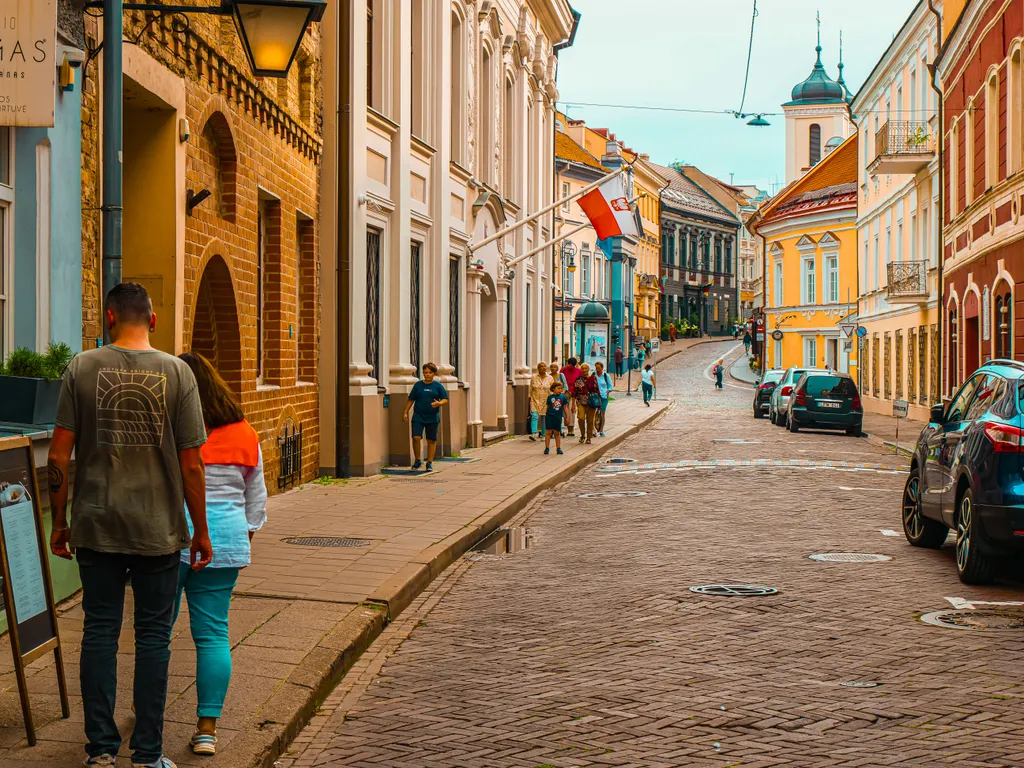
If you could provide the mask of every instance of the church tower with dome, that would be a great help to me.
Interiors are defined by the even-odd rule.
[[[793,88],[790,101],[783,104],[786,122],[786,184],[790,183],[800,178],[830,151],[855,132],[856,128],[851,119],[849,104],[852,99],[843,77],[843,65],[840,42],[839,80],[833,80],[826,71],[821,59],[820,25],[819,21],[815,63],[809,76]]]

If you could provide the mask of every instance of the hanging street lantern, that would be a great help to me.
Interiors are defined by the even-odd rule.
[[[254,75],[261,77],[285,77],[293,62],[308,25],[321,20],[327,7],[326,0],[233,0],[233,14],[242,43]]]

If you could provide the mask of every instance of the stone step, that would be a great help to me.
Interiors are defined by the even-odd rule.
[[[488,431],[483,433],[483,444],[485,447],[499,443],[505,439],[509,434],[507,430],[502,431]]]

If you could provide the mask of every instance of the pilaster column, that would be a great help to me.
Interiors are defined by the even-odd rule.
[[[483,273],[475,268],[465,270],[466,286],[466,299],[465,318],[466,342],[464,346],[465,362],[463,366],[465,373],[461,375],[468,388],[467,407],[467,422],[471,444],[475,447],[482,445],[483,426],[481,417],[480,396],[481,366],[481,285]]]
[[[514,371],[510,369],[506,375],[504,371],[505,363],[508,359],[508,351],[512,336],[512,329],[509,325],[508,318],[509,296],[512,282],[504,278],[496,280],[499,319],[497,330],[496,348],[501,351],[499,366],[500,371],[497,410],[499,426],[505,425],[508,430],[508,394],[507,379],[514,378]],[[483,343],[489,343],[487,339]]]

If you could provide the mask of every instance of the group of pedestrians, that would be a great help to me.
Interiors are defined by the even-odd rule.
[[[562,454],[561,441],[564,426],[566,437],[573,437],[578,422],[580,444],[590,444],[595,436],[604,437],[609,399],[614,384],[603,363],[597,362],[592,370],[588,363],[579,364],[575,357],[567,359],[565,366],[559,369],[555,360],[550,367],[544,362],[539,362],[530,384],[531,413],[530,418],[530,440],[543,438],[545,442],[545,454],[550,453],[550,440],[555,439],[557,453]]]
[[[132,768],[175,768],[162,751],[171,635],[183,594],[188,601],[191,634],[196,648],[197,723],[189,744],[196,755],[216,754],[217,728],[232,672],[228,622],[230,599],[240,570],[250,564],[250,540],[266,521],[266,494],[259,437],[245,420],[240,402],[211,364],[198,353],[175,357],[154,349],[148,341],[157,321],[144,286],[123,282],[107,294],[104,317],[111,344],[78,354],[65,371],[48,459],[48,484],[52,516],[51,553],[66,560],[77,559],[81,581],[84,624],[79,665],[88,766],[114,766],[122,741],[114,716],[117,687],[117,656],[127,583],[134,595],[135,662],[132,707],[136,719],[130,742]],[[75,456],[75,477],[70,519],[67,514],[71,454]]]

